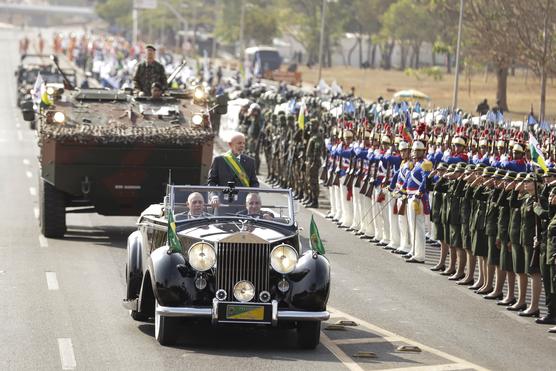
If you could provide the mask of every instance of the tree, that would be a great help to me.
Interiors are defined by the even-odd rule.
[[[540,121],[544,120],[545,115],[546,95],[546,86],[549,73],[555,71],[556,50],[553,46],[555,37],[556,7],[552,0],[530,0],[526,2],[515,0],[508,0],[501,4],[505,16],[508,20],[509,24],[515,29],[518,51],[517,55],[520,61],[530,67],[540,79]]]
[[[382,23],[381,34],[384,39],[393,39],[399,42],[402,52],[401,69],[405,69],[406,61],[408,54],[408,49],[411,48],[415,57],[416,64],[418,64],[419,58],[419,53],[422,43],[432,38],[429,30],[433,29],[432,21],[433,19],[425,4],[411,0],[399,0],[390,5],[382,17]]]

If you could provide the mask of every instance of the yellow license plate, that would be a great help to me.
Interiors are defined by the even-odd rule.
[[[240,305],[231,304],[227,306],[226,311],[226,319],[231,320],[240,320],[263,321],[264,319],[264,306]]]

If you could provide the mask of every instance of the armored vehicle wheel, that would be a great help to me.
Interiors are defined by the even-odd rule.
[[[58,238],[63,237],[66,230],[65,199],[64,194],[42,179],[39,180],[39,219],[41,232],[45,237],[52,238]]]
[[[298,347],[305,349],[314,349],[320,342],[320,337],[321,321],[303,321],[298,323],[297,331],[298,339]]]
[[[175,344],[178,335],[177,328],[177,318],[168,317],[160,316],[156,311],[156,307],[158,303],[155,299],[155,338],[161,345],[165,346],[169,346]]]

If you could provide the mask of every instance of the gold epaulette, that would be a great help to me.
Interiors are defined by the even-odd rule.
[[[422,164],[421,163],[421,168],[425,171],[429,172],[433,170],[433,166],[432,162],[428,160],[424,160]]]

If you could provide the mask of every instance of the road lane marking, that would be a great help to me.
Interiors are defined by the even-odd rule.
[[[25,172],[27,177],[30,178],[32,178],[32,172],[31,171],[27,171]]]
[[[332,312],[346,319],[351,320],[359,324],[359,326],[363,327],[370,331],[395,340],[390,341],[398,341],[419,347],[422,350],[460,365],[466,365],[464,367],[484,371],[488,370],[485,368],[477,365],[460,358],[447,353],[425,345],[413,340],[404,337],[382,328],[376,325],[374,325],[366,321],[350,315],[332,307],[328,306],[328,309]]]
[[[43,236],[45,235],[39,234],[38,239],[39,239],[39,243],[40,247],[48,247],[48,240]]]
[[[34,207],[33,210],[34,215],[37,220],[39,217],[39,209],[38,207]]]
[[[428,365],[422,366],[411,366],[398,368],[380,369],[375,371],[407,371],[405,370],[412,371],[443,371],[458,370],[462,370],[467,369],[468,365],[466,364],[451,363],[451,364]]]
[[[36,188],[34,187],[29,187],[29,191],[31,195],[32,196],[36,196],[37,194]]]
[[[364,338],[342,339],[335,339],[331,341],[337,345],[349,345],[360,344],[373,343],[390,342],[390,343],[394,342],[398,340],[398,338],[394,337],[393,338],[387,337],[375,337],[371,338]]]
[[[30,161],[27,159],[23,159],[23,164],[27,166],[31,165],[30,164]]]
[[[55,272],[45,272],[46,276],[47,284],[49,290],[59,290],[59,287],[57,277]]]
[[[350,370],[355,371],[363,371],[364,369],[355,362],[343,351],[333,342],[331,340],[327,335],[321,332],[321,338],[320,342],[341,362],[344,366]]]
[[[18,129],[17,134],[17,136],[19,141],[23,141],[23,134],[20,129],[19,131]]]
[[[63,370],[72,370],[76,368],[76,362],[72,343],[71,338],[58,338],[58,344],[60,357]]]

